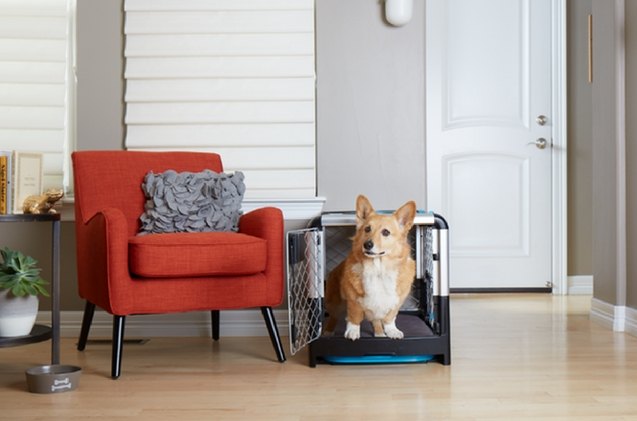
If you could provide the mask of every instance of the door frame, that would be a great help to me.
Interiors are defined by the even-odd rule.
[[[552,58],[552,112],[553,116],[552,137],[552,260],[553,295],[568,295],[567,261],[567,122],[566,56],[567,52],[566,23],[566,0],[552,0],[552,38]]]

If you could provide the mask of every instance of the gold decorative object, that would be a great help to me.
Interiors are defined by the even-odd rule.
[[[61,199],[64,195],[63,189],[58,189],[52,188],[47,190],[42,195],[33,195],[29,196],[25,199],[22,207],[25,214],[58,213],[53,207],[55,203]]]

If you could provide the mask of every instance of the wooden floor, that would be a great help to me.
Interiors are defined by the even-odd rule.
[[[308,366],[305,351],[290,357],[284,365],[276,361],[268,338],[224,338],[212,345],[208,338],[153,338],[144,345],[126,344],[124,351],[123,376],[118,380],[110,380],[110,344],[88,344],[86,352],[76,352],[74,339],[64,338],[62,342],[62,363],[82,366],[83,370],[79,389],[64,393],[43,395],[27,393],[24,370],[48,362],[50,346],[48,342],[20,347],[0,349],[0,420],[181,420],[425,420],[637,420],[637,337],[613,332],[589,321],[590,296],[556,297],[546,294],[518,295],[457,295],[452,297],[452,365],[446,366],[435,363],[399,365],[343,366],[320,365],[313,369]]]

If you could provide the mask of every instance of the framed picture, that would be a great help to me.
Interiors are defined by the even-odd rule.
[[[42,192],[43,166],[43,156],[41,153],[29,152],[15,151],[13,158],[13,213],[19,214],[23,213],[22,206],[27,197],[33,195],[40,195]]]

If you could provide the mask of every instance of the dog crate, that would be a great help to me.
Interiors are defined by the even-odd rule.
[[[395,324],[406,335],[400,340],[374,336],[371,323],[365,319],[361,325],[361,338],[355,341],[344,338],[346,322],[341,320],[332,336],[322,336],[323,324],[327,317],[323,303],[327,274],[345,258],[351,249],[351,239],[354,234],[356,220],[354,212],[325,213],[311,221],[310,228],[291,231],[287,234],[288,295],[289,309],[290,346],[292,355],[309,345],[309,365],[314,368],[317,363],[391,363],[437,361],[445,365],[450,365],[449,293],[448,270],[448,225],[443,217],[432,212],[419,211],[409,234],[413,257],[416,262],[416,274],[411,293],[401,308]]]

